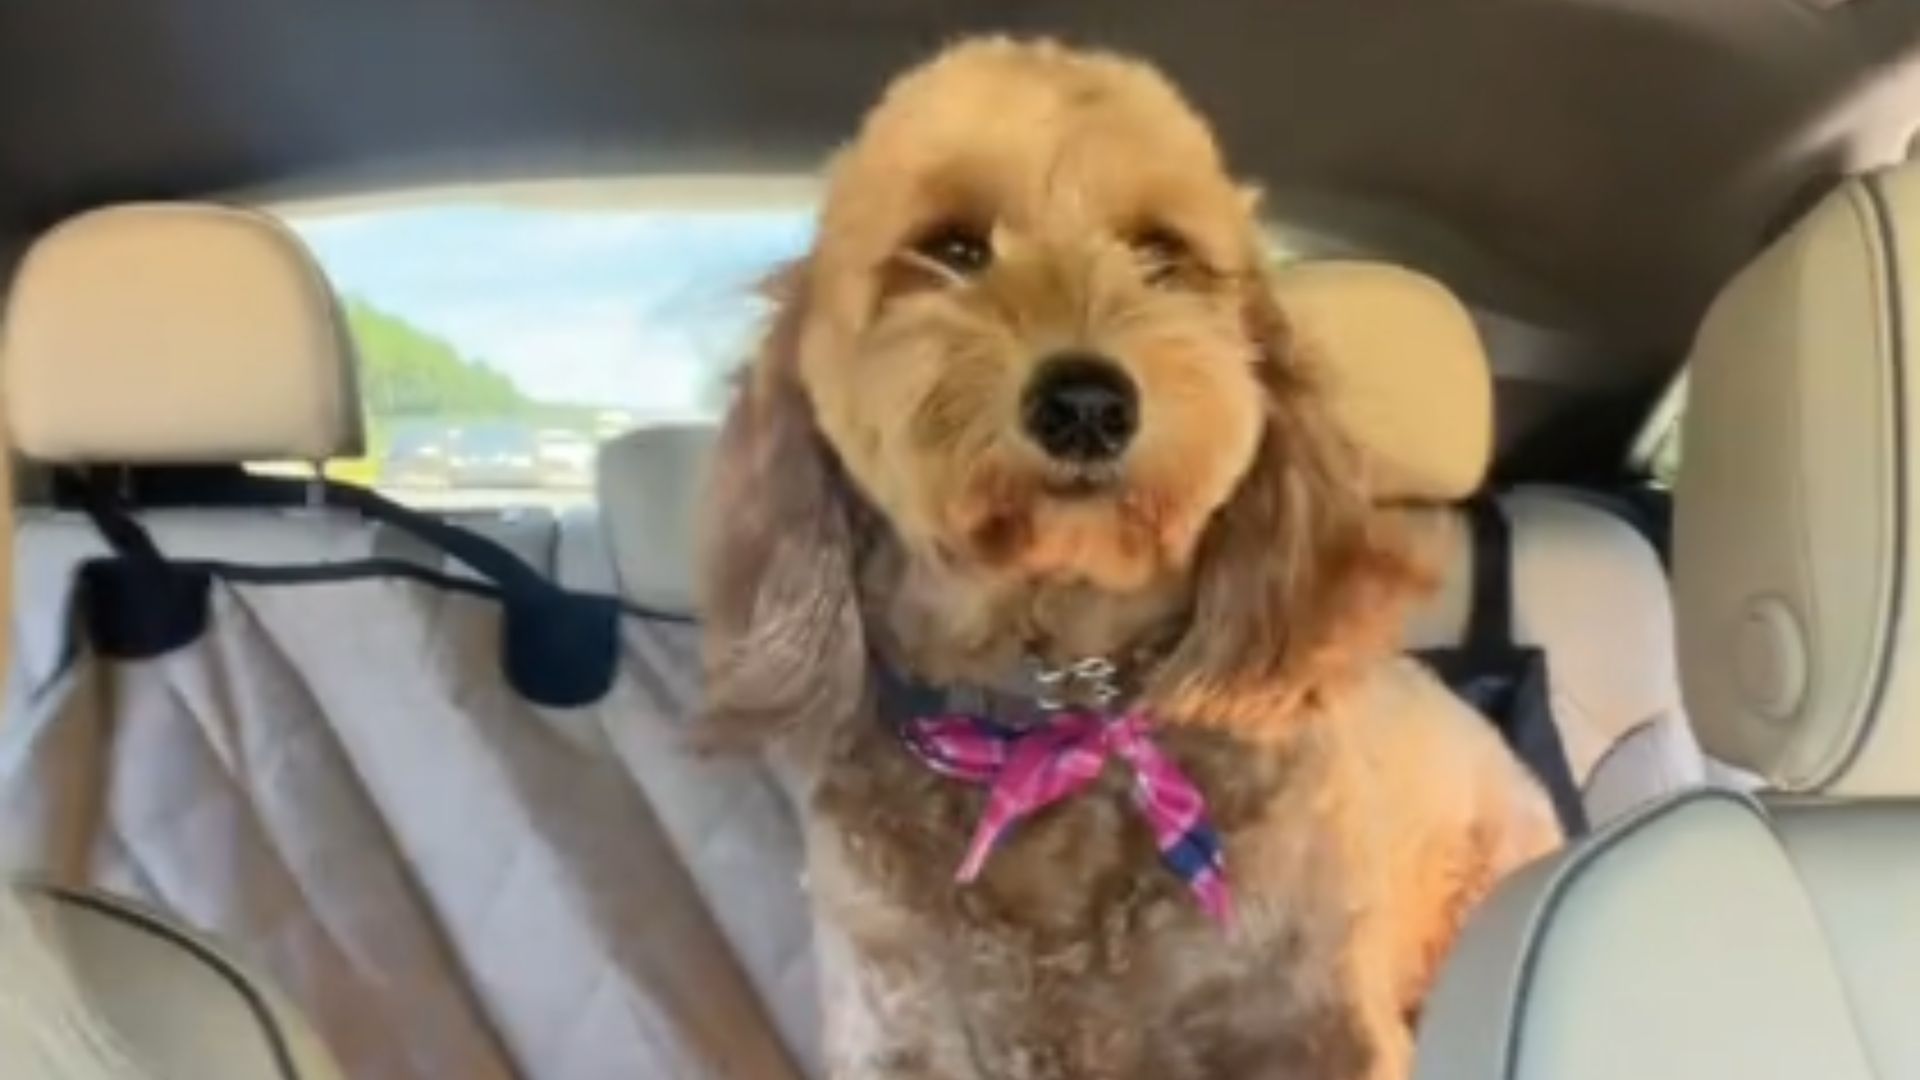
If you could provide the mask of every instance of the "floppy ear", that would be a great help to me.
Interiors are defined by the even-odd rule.
[[[817,427],[797,370],[797,346],[807,301],[805,266],[796,266],[768,287],[780,308],[755,364],[746,372],[720,434],[702,506],[700,580],[705,690],[702,742],[722,746],[762,740],[806,723],[835,722],[860,707],[866,651],[855,590],[852,518],[846,481]]]
[[[1259,378],[1266,401],[1266,424],[1254,461],[1226,505],[1215,513],[1197,551],[1193,621],[1168,665],[1172,707],[1200,722],[1243,723],[1281,715],[1350,668],[1350,662],[1392,646],[1407,602],[1427,581],[1394,521],[1370,496],[1359,453],[1335,421],[1306,358],[1296,350],[1266,274],[1254,273],[1242,301],[1248,334],[1258,347]]]

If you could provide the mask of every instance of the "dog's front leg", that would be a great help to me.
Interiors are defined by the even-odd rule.
[[[816,921],[816,958],[819,963],[825,1026],[825,1053],[829,1080],[977,1080],[966,1049],[961,1020],[930,958],[904,942],[856,941],[829,918]]]
[[[991,1080],[978,1075],[967,1048],[963,1014],[937,953],[945,937],[908,906],[899,902],[868,861],[852,857],[860,841],[816,817],[808,836],[808,887],[814,914],[814,950],[822,990],[825,1059],[830,1080]]]

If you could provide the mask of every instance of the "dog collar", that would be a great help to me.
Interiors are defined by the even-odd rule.
[[[976,879],[992,852],[1021,822],[1046,807],[1086,790],[1102,773],[1109,758],[1118,758],[1132,770],[1132,800],[1152,831],[1163,863],[1190,888],[1204,911],[1224,925],[1232,920],[1232,906],[1221,843],[1208,815],[1203,793],[1159,744],[1146,711],[1135,708],[1112,710],[1119,693],[1112,680],[1115,665],[1100,661],[1081,661],[1056,669],[1037,668],[1034,676],[1042,691],[1033,698],[1034,712],[1015,724],[998,719],[988,710],[948,709],[940,691],[882,679],[883,710],[893,716],[895,729],[908,751],[940,775],[989,789],[987,801],[955,879],[964,884]],[[1068,692],[1101,701],[1095,706],[1064,704]]]

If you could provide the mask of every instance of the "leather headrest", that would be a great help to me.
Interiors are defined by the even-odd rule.
[[[718,431],[710,425],[688,424],[645,427],[602,444],[597,458],[598,507],[622,594],[634,603],[651,610],[682,616],[694,611],[695,525],[707,465]]]
[[[220,463],[265,459],[318,460],[361,452],[363,437],[352,346],[327,281],[292,232],[267,215],[213,206],[154,204],[115,207],[84,214],[52,230],[30,249],[15,278],[0,331],[7,413],[18,450],[35,459],[67,463]]]
[[[1905,168],[1844,184],[1733,279],[1714,302],[1698,334],[1690,363],[1676,503],[1676,603],[1683,688],[1702,741],[1717,756],[1760,773],[1781,789],[1855,794],[1920,793],[1920,652],[1911,601],[1920,562],[1920,379],[1909,353],[1920,323],[1920,170]]]
[[[1482,343],[1470,314],[1450,290],[1430,277],[1390,264],[1355,261],[1318,261],[1293,264],[1277,274],[1276,289],[1296,342],[1326,380],[1335,411],[1372,462],[1375,494],[1388,501],[1449,502],[1464,498],[1479,488],[1489,461],[1493,436],[1491,375]]]

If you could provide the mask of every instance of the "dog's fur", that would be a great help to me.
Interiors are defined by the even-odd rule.
[[[710,490],[704,577],[709,735],[719,740],[782,736],[809,776],[809,882],[817,907],[832,1076],[996,1079],[1401,1078],[1408,1069],[1410,1020],[1465,911],[1507,870],[1558,842],[1550,806],[1487,724],[1392,649],[1400,618],[1423,575],[1367,489],[1363,459],[1335,427],[1271,292],[1253,198],[1230,181],[1208,128],[1156,72],[1112,55],[996,39],[961,44],[895,83],[833,166],[815,247],[778,285],[779,315],[727,421]],[[874,714],[872,664],[885,661],[930,684],[993,684],[1026,658],[1055,662],[1086,655],[1154,657],[1135,674],[1164,743],[1204,790],[1223,839],[1240,918],[1223,934],[1161,865],[1118,776],[1025,824],[968,887],[951,879],[984,797],[913,760]],[[1120,364],[1140,388],[1142,425],[1120,468],[1092,475],[1063,471],[1021,435],[1020,392],[1040,359],[1063,348],[1097,352]],[[991,264],[957,270],[928,255],[928,239],[958,230],[991,241]]]

